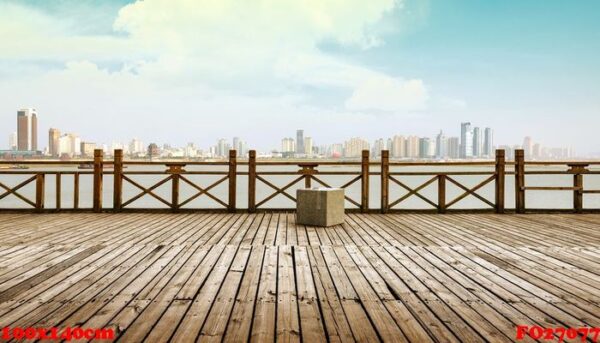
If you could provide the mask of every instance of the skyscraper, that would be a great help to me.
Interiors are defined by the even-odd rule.
[[[37,151],[37,111],[32,108],[26,108],[18,111],[17,114],[17,149],[23,151]]]
[[[526,136],[524,139],[523,143],[523,147],[525,158],[530,158],[532,154],[533,146],[533,142],[530,136]]]
[[[344,143],[344,157],[362,157],[362,150],[369,150],[369,145],[368,141],[358,137],[354,137]]]
[[[430,158],[434,156],[435,152],[435,146],[433,143],[431,138],[427,137],[424,137],[419,139],[419,157],[422,158]]]
[[[376,140],[375,140],[371,153],[373,157],[380,157],[381,155],[381,151],[384,150],[385,150],[385,141],[381,138]]]
[[[483,155],[487,157],[492,157],[493,155],[493,131],[491,128],[487,127],[484,131],[484,132]]]
[[[283,138],[281,144],[281,152],[285,155],[289,155],[294,152],[295,152],[295,142],[293,138],[289,137],[287,138]]]
[[[406,141],[406,157],[413,158],[418,158],[419,156],[419,137],[417,136],[409,136]]]
[[[230,146],[226,139],[222,138],[218,140],[217,145],[217,156],[224,157],[228,157],[229,155]]]
[[[482,157],[483,140],[481,129],[479,127],[475,127],[473,130],[473,156],[476,157]]]
[[[304,133],[302,129],[298,129],[296,133],[296,153],[299,154],[303,154],[305,153],[304,140]]]
[[[305,137],[304,140],[304,153],[309,156],[313,155],[312,154],[313,146],[313,141],[311,137]]]
[[[405,137],[401,136],[394,136],[392,140],[392,146],[390,150],[393,157],[397,158],[401,158],[406,156],[406,141]]]
[[[237,155],[239,156],[240,150],[240,138],[238,137],[233,137],[233,144],[232,149],[236,150]]]
[[[459,141],[459,137],[448,137],[447,140],[447,156],[452,159],[456,159],[459,158],[460,154],[459,147],[460,146]]]
[[[49,131],[49,135],[48,148],[50,156],[55,157],[59,157],[60,155],[60,132],[58,129],[54,128],[50,128]]]
[[[435,156],[438,158],[445,158],[447,155],[447,145],[446,138],[443,133],[443,131],[439,131],[441,132],[436,136],[435,152]]]
[[[460,158],[469,158],[473,156],[473,131],[470,122],[462,122],[461,125],[461,131],[460,154]]]

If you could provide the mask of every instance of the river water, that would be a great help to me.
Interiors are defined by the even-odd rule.
[[[567,209],[572,208],[573,191],[526,191],[526,208],[548,208]],[[494,171],[492,167],[483,166],[392,166],[390,172]],[[572,186],[573,179],[572,175],[526,175],[526,186]],[[80,175],[80,208],[90,208],[92,204],[92,175]],[[73,175],[62,175],[62,208],[71,208],[73,204]],[[247,208],[248,177],[242,175],[237,177],[237,208]],[[380,208],[380,175],[371,175],[370,180],[370,208]],[[166,208],[166,205],[147,194],[126,207],[131,208]],[[55,175],[46,175],[45,208],[55,208]],[[490,208],[487,204],[472,196],[468,196],[451,207],[458,209],[479,209]],[[220,204],[203,194],[182,208],[222,208]],[[432,208],[429,204],[415,196],[412,196],[394,207],[400,209],[423,209]],[[104,175],[103,207],[112,208],[112,191],[113,179],[112,175]],[[282,195],[278,195],[260,208],[294,208],[294,202]],[[321,175],[317,176],[331,186],[341,186],[357,175]],[[222,177],[222,175],[187,175],[186,178],[204,188]],[[30,206],[12,194],[0,200],[0,208],[26,208]],[[166,175],[133,175],[127,175],[140,184],[148,187],[165,178]],[[450,176],[470,189],[490,175],[474,175],[464,176]],[[514,176],[509,174],[506,178],[506,208],[514,208]],[[411,188],[417,187],[433,176],[395,176]],[[279,176],[271,175],[263,175],[265,179],[280,187],[285,185],[298,176],[292,175]],[[2,174],[0,178],[0,182],[11,187],[31,176]],[[600,175],[584,175],[584,189],[600,189]],[[584,194],[584,208],[600,208],[600,194]],[[408,192],[390,180],[389,196],[391,203]],[[419,193],[437,204],[437,182],[433,182]],[[228,191],[227,180],[209,192],[226,203]],[[257,179],[257,203],[275,191]],[[198,191],[180,180],[180,204]],[[123,203],[140,192],[138,188],[124,180],[123,193]],[[447,180],[446,202],[448,203],[464,191]],[[346,195],[360,203],[360,179],[346,189]],[[494,203],[494,183],[493,181],[476,192]],[[319,171],[359,171],[360,166],[320,166]],[[168,182],[153,191],[169,202],[171,197],[171,184]],[[259,166],[257,171],[296,171],[299,167],[289,166]],[[17,191],[34,202],[35,196],[35,181]],[[138,171],[162,171],[164,167],[152,166],[130,166],[124,171],[128,173]],[[27,171],[80,171],[75,166],[65,167],[55,167],[33,168]],[[226,166],[189,166],[184,169],[189,171],[210,170],[226,171]],[[538,170],[566,170],[566,167],[527,166],[527,171]],[[286,191],[295,197],[295,190],[304,186],[304,181],[301,181]],[[238,171],[247,171],[246,166],[239,166]],[[354,208],[353,204],[346,202],[346,208]],[[373,166],[371,171],[376,172],[380,169]],[[318,186],[317,182],[313,180],[313,186]]]

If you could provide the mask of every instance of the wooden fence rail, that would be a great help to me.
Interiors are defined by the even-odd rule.
[[[295,195],[289,192],[296,187],[310,187],[314,186],[347,188],[359,183],[360,198],[353,198],[347,193],[345,197],[349,209],[363,212],[376,211],[383,213],[401,210],[398,206],[411,198],[419,198],[433,210],[442,213],[457,209],[455,205],[470,196],[478,200],[491,211],[502,213],[513,209],[506,209],[506,178],[514,174],[514,212],[519,213],[535,210],[525,206],[526,192],[535,191],[572,191],[573,201],[572,210],[577,213],[584,212],[583,194],[600,194],[600,189],[584,189],[584,175],[600,174],[599,170],[590,170],[589,166],[600,165],[597,161],[552,162],[546,161],[525,161],[524,150],[515,150],[515,161],[506,161],[505,150],[496,150],[495,161],[418,162],[391,161],[388,150],[382,150],[379,161],[370,160],[369,151],[363,150],[360,161],[257,161],[255,150],[249,152],[247,161],[237,159],[237,152],[231,149],[227,162],[207,162],[185,161],[170,162],[150,161],[124,161],[122,150],[114,150],[113,160],[104,160],[103,150],[95,150],[93,161],[22,161],[22,165],[65,165],[88,164],[93,165],[93,171],[48,171],[1,170],[0,175],[33,175],[12,187],[0,182],[0,187],[5,190],[0,196],[0,200],[12,195],[37,212],[72,210],[91,210],[95,212],[134,210],[158,210],[154,208],[139,208],[130,206],[144,196],[150,196],[172,211],[205,209],[188,207],[190,203],[201,196],[211,199],[224,210],[231,212],[242,210],[254,212],[260,209],[273,209],[264,206],[280,195],[295,203]],[[573,175],[573,186],[527,186],[526,175]],[[92,208],[80,208],[80,175],[92,174]],[[62,200],[63,176],[73,175],[73,207],[65,207]],[[401,167],[419,167],[429,168],[442,166],[463,167],[488,166],[487,170],[403,171]],[[47,175],[55,175],[55,208],[47,208],[45,195]],[[379,208],[373,209],[369,203],[370,195],[377,191],[370,188],[371,176],[379,176]],[[112,208],[103,204],[104,193],[103,182],[106,174],[112,176]],[[135,179],[136,175],[156,176],[162,178],[150,186],[144,186],[140,181]],[[349,176],[349,181],[339,185],[331,185],[322,176]],[[237,204],[240,187],[247,187],[247,208],[240,208]],[[467,186],[458,180],[458,176],[485,177],[473,186]],[[216,176],[216,180],[206,186],[192,179],[193,175]],[[163,166],[164,170],[141,170],[123,171],[129,166]],[[533,167],[541,165],[562,166],[567,170],[529,170],[527,166]],[[132,186],[141,192],[124,200],[124,184]],[[423,195],[423,189],[436,184],[437,198],[433,199]],[[157,188],[170,183],[170,199],[157,194]],[[32,183],[35,185],[35,200],[24,195],[23,188]],[[221,198],[213,192],[217,186],[227,183],[226,199]],[[480,191],[488,184],[493,184],[493,199],[487,199]],[[411,186],[407,180],[412,176],[426,177],[419,186]],[[272,190],[270,194],[260,198],[257,189],[258,184]],[[448,186],[459,189],[462,193],[449,199]],[[181,192],[183,185],[196,193],[184,199]],[[186,166],[221,168],[218,170],[185,170]],[[279,186],[271,177],[290,177],[283,186]],[[392,187],[404,193],[395,199],[390,196]],[[239,184],[237,179],[241,176],[247,177],[247,185]],[[27,208],[5,208],[0,204],[0,210],[27,210]],[[276,170],[263,167],[289,167],[285,170]],[[318,170],[326,166],[336,166],[331,170]],[[13,162],[0,161],[0,165]],[[297,171],[288,169],[297,166]],[[336,167],[347,167],[343,171]],[[112,166],[112,171],[104,168]],[[600,209],[584,209],[590,211]]]

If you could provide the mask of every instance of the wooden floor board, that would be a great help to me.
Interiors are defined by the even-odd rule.
[[[108,213],[0,214],[0,326],[68,327],[72,326],[112,328],[121,342],[253,341],[308,342],[470,342],[515,340],[516,325],[565,326],[600,326],[600,214],[447,214],[348,214],[343,224],[325,228],[297,224],[294,212],[230,213],[216,212],[186,213]]]

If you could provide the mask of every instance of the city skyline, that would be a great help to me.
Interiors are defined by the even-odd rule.
[[[359,135],[371,141],[401,133],[430,136],[441,130],[454,136],[455,123],[471,121],[495,128],[497,144],[511,144],[530,134],[545,145],[569,145],[584,154],[600,150],[595,128],[600,125],[600,69],[594,57],[600,52],[600,24],[593,15],[600,11],[599,1],[562,2],[474,2],[407,0],[383,0],[346,3],[323,1],[321,5],[287,0],[271,4],[249,1],[241,4],[230,1],[144,1],[108,0],[104,2],[9,0],[0,2],[0,61],[0,112],[5,119],[11,117],[15,108],[34,106],[45,116],[37,131],[46,132],[53,126],[99,141],[126,140],[131,137],[185,145],[189,139],[204,147],[224,136],[240,135],[260,149],[268,149],[285,131],[289,137],[301,126],[314,141],[340,141]],[[0,132],[14,132],[12,120],[0,121]]]
[[[341,142],[314,142],[312,137],[305,135],[304,129],[296,129],[296,138],[288,137],[282,138],[279,148],[266,149],[271,153],[270,157],[297,158],[359,158],[364,150],[370,150],[373,157],[379,157],[382,150],[389,150],[391,158],[406,159],[493,159],[495,147],[507,150],[507,156],[511,157],[515,149],[523,148],[528,159],[548,158],[553,159],[577,157],[571,147],[552,147],[543,146],[538,142],[534,142],[530,136],[524,137],[522,145],[494,145],[494,130],[488,126],[483,129],[468,122],[461,122],[460,127],[460,136],[446,136],[442,129],[434,138],[412,135],[397,134],[392,137],[375,139],[372,144],[362,137],[351,137]],[[3,151],[3,155],[15,157],[20,156],[62,158],[91,157],[95,148],[103,149],[110,156],[115,149],[122,149],[127,156],[137,158],[151,157],[220,158],[229,156],[229,150],[237,150],[237,157],[246,157],[249,150],[254,148],[238,136],[234,136],[230,143],[227,138],[219,138],[215,144],[204,149],[189,141],[184,147],[173,146],[168,142],[164,142],[161,147],[153,141],[147,147],[139,138],[134,138],[128,143],[114,141],[109,145],[105,143],[96,143],[87,139],[83,140],[77,133],[63,132],[57,128],[49,128],[48,133],[48,145],[43,149],[37,149],[37,110],[30,108],[17,110],[17,131],[9,135],[9,149]],[[263,152],[263,156],[270,154]]]

